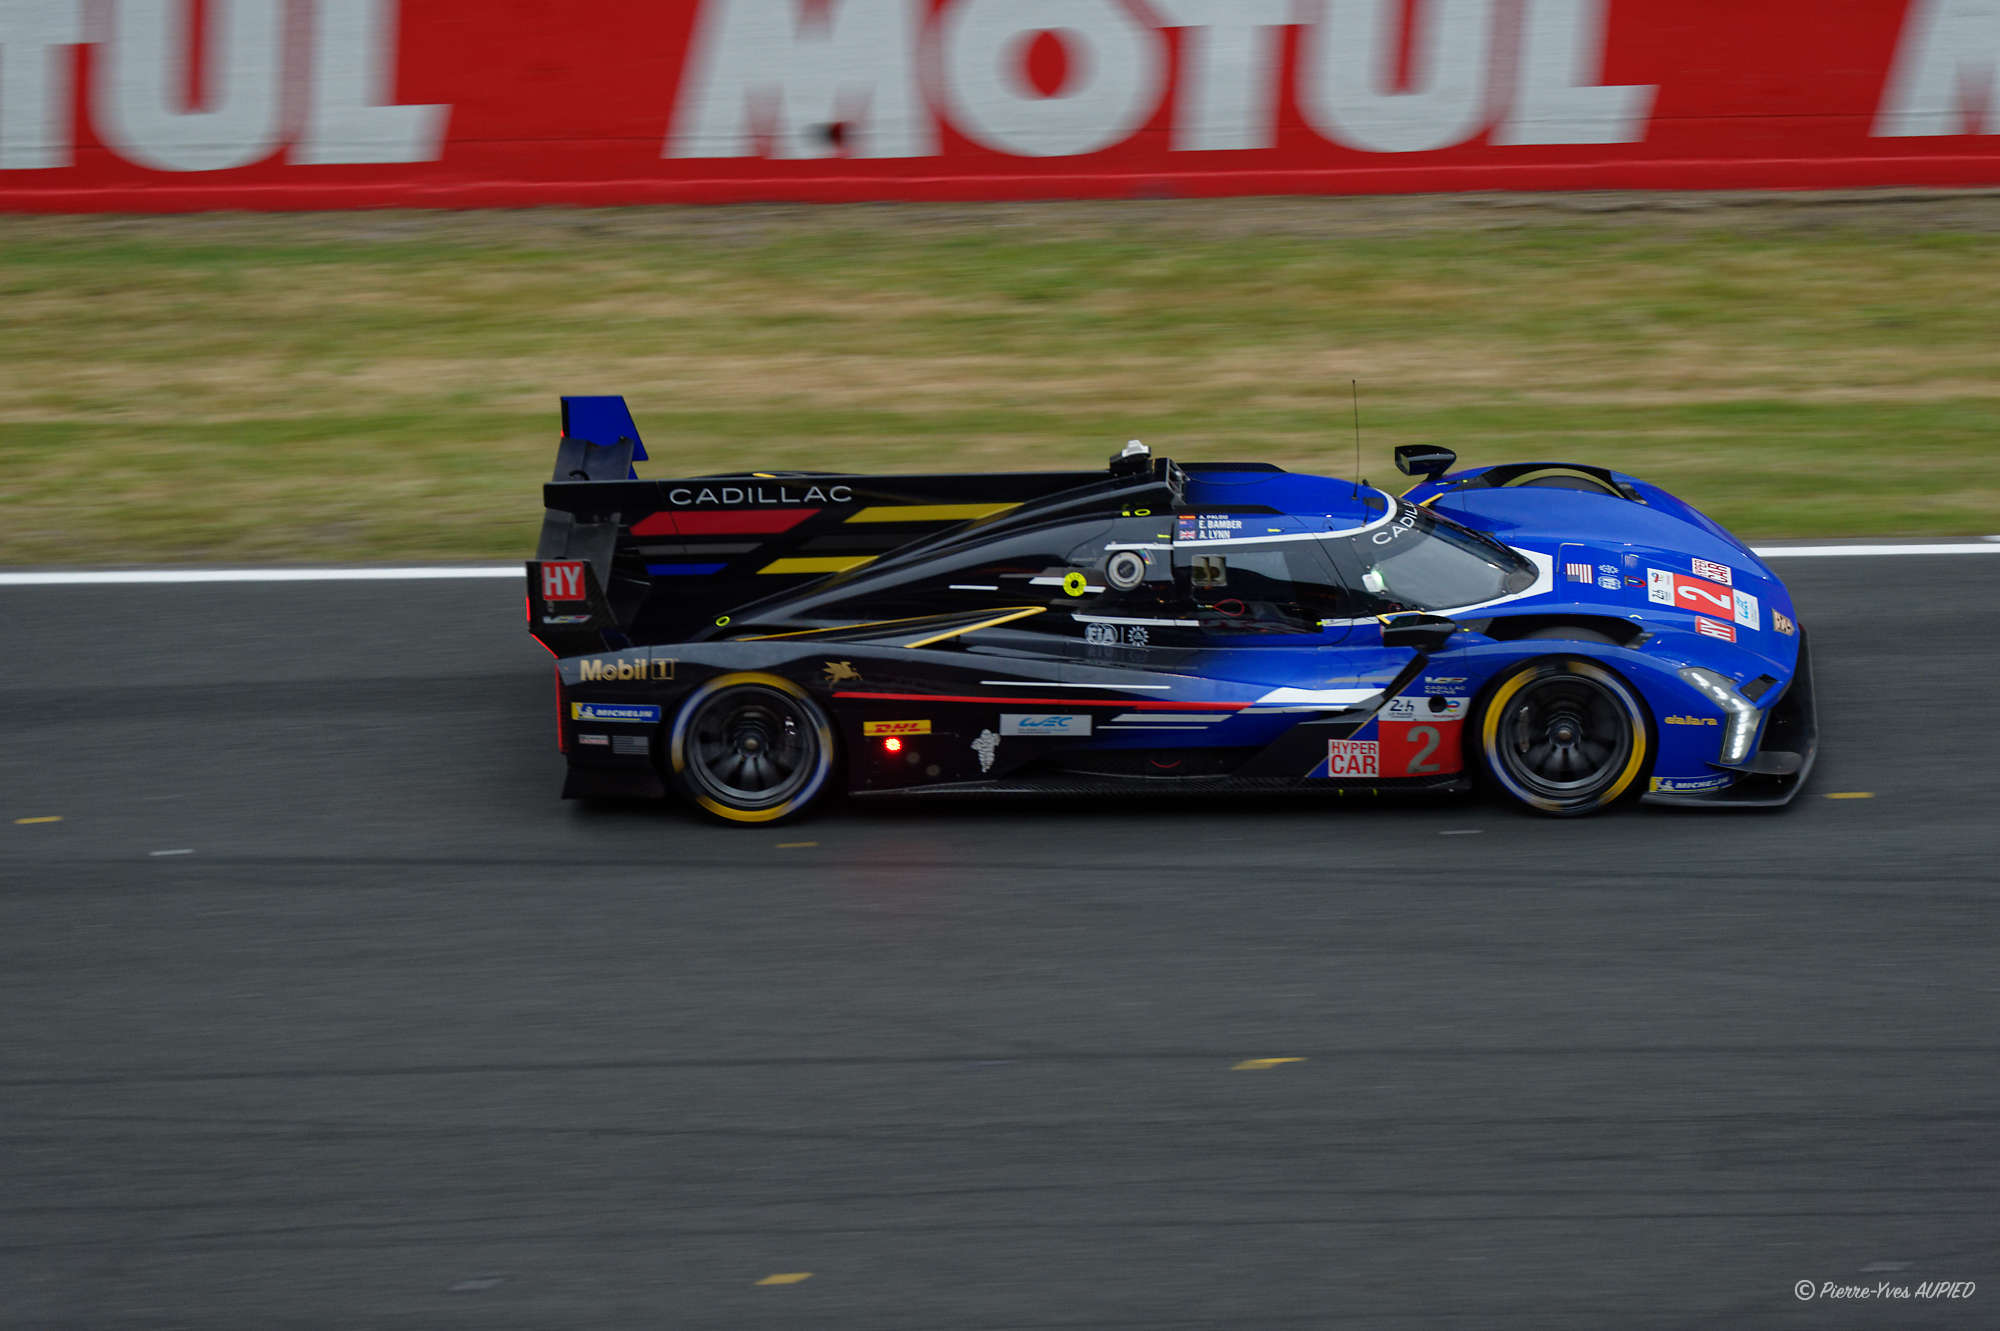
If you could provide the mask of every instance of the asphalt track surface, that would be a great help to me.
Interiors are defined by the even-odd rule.
[[[1824,755],[1808,793],[1778,815],[1636,811],[1562,824],[1475,803],[864,807],[781,828],[717,828],[655,807],[596,809],[558,802],[548,661],[521,630],[519,589],[503,582],[0,590],[0,724],[7,737],[0,868],[0,1321],[9,1327],[948,1328],[1057,1327],[1980,1328],[2000,1324],[2000,966],[1996,964],[2000,557],[1784,562],[1816,645]],[[1967,1300],[1798,1301],[1795,1283],[1977,1281]]]

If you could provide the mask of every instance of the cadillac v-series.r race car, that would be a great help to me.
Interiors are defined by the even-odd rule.
[[[1322,790],[1346,794],[1466,788],[1479,779],[1533,810],[1568,816],[1606,808],[1630,794],[1665,804],[1750,806],[1788,803],[1813,766],[1816,724],[1806,638],[1786,590],[1750,549],[1688,504],[1636,478],[1585,464],[1521,463],[1456,470],[1448,449],[1403,446],[1396,463],[1418,482],[1402,494],[1257,463],[1173,463],[1133,443],[1103,471],[911,475],[777,472],[640,480],[631,464],[647,457],[623,398],[568,398],[539,549],[527,566],[528,627],[557,659],[559,742],[568,764],[565,797],[679,794],[721,819],[763,823],[803,811],[824,796]]]

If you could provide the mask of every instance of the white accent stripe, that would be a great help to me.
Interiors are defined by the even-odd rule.
[[[1192,713],[1188,714],[1135,712],[1115,715],[1111,722],[1125,724],[1154,723],[1176,728],[1192,725],[1205,726],[1227,718],[1234,713]]]
[[[1075,621],[1086,623],[1096,623],[1116,625],[1173,627],[1200,627],[1200,621],[1194,620],[1151,618],[1126,618],[1092,615],[1073,612],[1072,617]]]
[[[1281,687],[1270,691],[1255,700],[1250,706],[1260,708],[1311,706],[1346,707],[1381,695],[1384,690],[1371,688],[1311,689]]]
[[[514,578],[526,581],[522,566],[505,567],[442,568],[431,567],[178,570],[166,569],[92,572],[62,572],[54,571],[0,572],[0,586],[146,585],[151,584],[255,583],[441,580]]]
[[[372,568],[187,569],[169,568],[92,571],[38,570],[0,571],[0,586],[171,585],[183,584],[481,580],[526,577],[522,566],[474,567],[405,566]],[[1939,542],[1931,543],[1772,546],[1752,547],[1753,553],[1764,559],[2000,554],[2000,542]],[[1325,533],[1303,533],[1281,539],[1300,539]]]
[[[1099,725],[1098,730],[1154,730],[1178,733],[1187,733],[1187,727],[1170,725],[1129,724],[1106,723]]]
[[[998,591],[997,585],[951,584],[948,589],[953,590],[984,591]]]
[[[1833,546],[1779,546],[1753,547],[1753,552],[1762,558],[1815,558],[1871,556],[1989,554],[2000,553],[2000,544],[1966,543],[1937,543],[1929,544],[1839,545]]]

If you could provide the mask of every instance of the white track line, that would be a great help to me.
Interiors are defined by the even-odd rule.
[[[1813,558],[1878,556],[1987,554],[2000,553],[2000,543],[1936,543],[1928,544],[1838,545],[1753,547],[1755,553],[1764,558]]]
[[[526,578],[523,566],[503,567],[282,568],[274,569],[162,569],[73,572],[45,571],[0,572],[0,586],[65,586],[163,584],[466,580],[477,579]]]
[[[87,571],[0,570],[0,586],[88,586],[117,585],[480,580],[525,578],[524,567],[516,566],[436,567],[220,569],[154,569]],[[2000,540],[1990,538],[1986,541],[1894,544],[1803,545],[1753,547],[1755,553],[1765,559],[2000,554]]]

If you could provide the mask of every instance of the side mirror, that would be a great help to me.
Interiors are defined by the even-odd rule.
[[[1385,620],[1382,631],[1382,639],[1384,647],[1407,648],[1424,653],[1431,653],[1442,649],[1458,629],[1458,625],[1448,617],[1411,612]]]
[[[1457,461],[1455,452],[1447,448],[1433,445],[1399,445],[1393,451],[1395,466],[1405,475],[1433,479],[1449,470]]]

